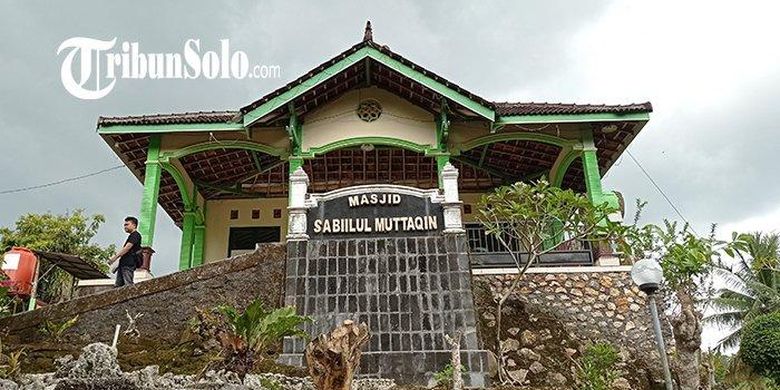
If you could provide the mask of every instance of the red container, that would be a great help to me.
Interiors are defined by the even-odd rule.
[[[4,260],[2,266],[3,272],[8,276],[12,283],[9,293],[13,295],[26,296],[31,296],[32,286],[35,275],[38,260],[36,255],[27,249],[19,247],[14,247],[4,254]]]

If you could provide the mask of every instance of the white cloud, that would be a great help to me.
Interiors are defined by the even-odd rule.
[[[751,216],[745,219],[725,224],[718,228],[724,238],[729,238],[732,232],[736,232],[745,233],[757,231],[770,232],[774,231],[780,233],[780,204],[775,209],[763,214]]]
[[[646,94],[661,100],[667,110],[695,105],[722,105],[738,96],[744,85],[775,73],[780,62],[780,45],[775,44],[780,32],[780,24],[776,22],[776,16],[780,10],[780,3],[760,2],[631,1],[614,3],[601,17],[577,35],[572,41],[572,48],[580,59],[587,91],[604,100],[625,101]]]

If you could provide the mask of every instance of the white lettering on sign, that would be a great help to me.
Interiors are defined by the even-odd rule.
[[[437,216],[420,216],[410,217],[377,217],[372,221],[368,218],[346,218],[318,219],[314,220],[313,229],[315,234],[356,233],[383,232],[400,232],[423,231],[430,231],[438,229],[438,221]]]
[[[384,194],[370,193],[372,194],[355,195],[348,197],[349,207],[356,207],[370,205],[397,205],[401,203],[401,196],[398,194]]]

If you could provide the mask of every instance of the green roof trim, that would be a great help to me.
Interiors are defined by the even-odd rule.
[[[145,133],[150,134],[192,132],[203,132],[207,131],[211,132],[232,131],[244,131],[245,127],[239,123],[187,123],[185,124],[166,124],[144,125],[111,125],[107,126],[103,125],[97,128],[97,132],[102,135],[123,134],[130,134],[134,133],[141,134]]]
[[[366,58],[370,58],[433,90],[451,100],[469,109],[491,121],[495,120],[495,114],[494,110],[475,101],[447,86],[387,55],[372,47],[363,47],[320,72],[312,76],[297,86],[293,87],[259,106],[244,115],[244,126],[248,127],[253,123],[266,115],[287,104],[302,94],[317,86],[352,65]]]
[[[375,49],[371,48],[369,54],[371,58],[426,86],[427,87],[469,109],[491,121],[495,120],[496,115],[493,109],[485,106],[475,101],[414,69],[406,65]]]
[[[254,151],[284,158],[287,156],[287,151],[283,149],[252,141],[236,140],[231,140],[223,143],[208,141],[172,150],[164,151],[160,153],[160,160],[167,162],[171,159],[177,159],[192,154],[210,150],[239,149]]]
[[[365,144],[387,146],[395,147],[404,149],[423,154],[427,156],[438,154],[436,148],[430,145],[424,145],[415,143],[407,140],[389,137],[365,136],[367,137],[356,137],[343,139],[318,147],[312,147],[306,151],[302,152],[299,157],[308,158],[313,158],[317,156],[334,150],[351,147],[358,146]]]
[[[543,133],[515,132],[502,132],[484,136],[470,140],[461,144],[456,144],[452,146],[450,152],[455,155],[460,155],[461,151],[466,151],[477,147],[498,142],[513,140],[532,141],[558,146],[562,148],[575,148],[580,144],[579,141],[566,139]]]
[[[594,113],[572,114],[529,115],[523,115],[503,116],[498,118],[495,125],[528,124],[565,123],[600,122],[631,121],[649,121],[649,113],[644,112],[620,114],[612,113]]]

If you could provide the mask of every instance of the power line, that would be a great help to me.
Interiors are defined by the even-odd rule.
[[[656,189],[663,197],[668,203],[680,218],[689,226],[694,233],[698,235],[694,228],[681,212],[651,176],[649,173],[640,163],[633,155],[630,151],[626,150],[626,152],[628,155],[639,168]]]
[[[7,194],[24,192],[32,190],[44,188],[66,183],[80,180],[101,174],[121,168],[125,166],[124,164],[113,167],[90,173],[74,177],[68,178],[45,184],[32,186],[0,191],[0,195],[5,195]]]

